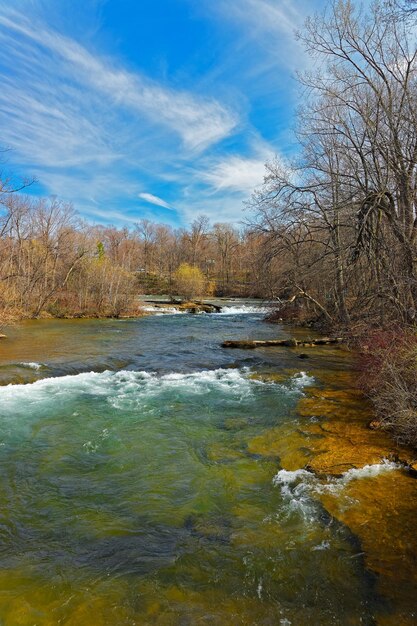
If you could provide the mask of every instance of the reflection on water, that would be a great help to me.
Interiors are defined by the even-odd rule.
[[[394,463],[382,460],[392,446],[386,437],[365,428],[369,408],[351,387],[346,355],[340,349],[310,350],[310,359],[299,361],[296,350],[227,351],[218,347],[223,339],[286,336],[285,329],[261,323],[262,315],[247,309],[244,314],[235,310],[226,315],[168,315],[121,321],[39,321],[12,328],[9,339],[0,344],[0,377],[4,385],[0,390],[0,623],[5,626],[90,625],[301,625],[414,624],[416,582],[413,570],[415,482]]]

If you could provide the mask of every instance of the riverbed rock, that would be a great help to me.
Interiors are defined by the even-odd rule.
[[[223,429],[231,431],[238,431],[247,428],[249,425],[249,420],[245,418],[241,417],[229,417],[224,420]]]
[[[217,442],[209,445],[206,449],[206,456],[209,461],[213,463],[220,464],[226,464],[231,463],[246,456],[241,450],[235,449],[227,445]]]
[[[364,555],[366,567],[377,575],[377,591],[390,602],[390,612],[381,607],[378,612],[376,622],[382,626],[390,626],[399,625],[410,626],[415,623],[415,603],[417,584],[415,565],[415,556],[417,552],[417,534],[415,530],[415,504],[417,496],[417,482],[399,469],[382,473],[370,479],[352,480],[344,487],[343,492],[334,493],[326,491],[318,495],[322,503],[332,516],[350,528],[360,540]]]
[[[212,313],[221,312],[221,307],[217,305],[211,303],[207,303],[200,301],[191,301],[187,302],[183,302],[177,306],[178,309],[184,311],[195,314],[202,313]]]

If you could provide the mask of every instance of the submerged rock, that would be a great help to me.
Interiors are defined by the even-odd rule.
[[[319,422],[312,422],[306,429],[309,433],[322,435],[322,437],[311,441],[311,447],[314,458],[309,462],[312,469],[317,475],[326,474],[337,476],[353,468],[360,468],[368,464],[380,463],[383,458],[388,458],[392,451],[394,446],[387,434],[381,431],[372,431],[367,427],[373,415],[369,402],[355,389],[321,389],[317,387],[310,387],[304,391],[308,395],[300,400],[298,406],[298,414],[304,417],[314,417],[319,418]]]
[[[227,445],[217,442],[209,445],[206,449],[206,456],[208,460],[213,463],[231,463],[246,456],[241,450],[235,449]]]
[[[224,419],[223,428],[226,430],[234,431],[238,431],[247,428],[249,425],[249,421],[247,418],[239,417],[232,417]]]
[[[390,611],[381,610],[377,617],[377,623],[386,626],[415,624],[415,617],[417,586],[417,577],[415,569],[415,556],[417,552],[417,535],[415,531],[415,504],[417,496],[417,483],[399,469],[389,472],[384,472],[371,478],[351,481],[345,486],[342,493],[325,492],[320,497],[321,502],[334,517],[349,527],[358,537],[363,548],[366,567],[377,574],[377,591],[390,601]]]

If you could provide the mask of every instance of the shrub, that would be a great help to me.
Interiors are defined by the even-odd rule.
[[[379,329],[368,334],[360,343],[360,355],[359,359],[360,381],[361,387],[372,400],[383,427],[391,431],[393,435],[399,443],[410,444],[417,448],[417,336],[414,331],[397,328],[387,330]]]
[[[174,278],[176,290],[179,295],[188,300],[192,299],[203,294],[205,291],[205,278],[202,272],[198,267],[187,264],[181,264],[175,274]]]

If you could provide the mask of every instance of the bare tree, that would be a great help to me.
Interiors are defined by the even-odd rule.
[[[332,2],[327,12],[309,19],[300,37],[316,61],[317,70],[302,77],[306,103],[299,116],[299,137],[302,148],[302,157],[290,167],[284,168],[278,164],[269,164],[265,186],[253,199],[257,226],[274,242],[270,249],[272,254],[285,242],[286,248],[296,250],[294,264],[299,274],[293,290],[312,302],[329,319],[348,323],[355,308],[372,306],[380,315],[390,306],[405,319],[413,322],[417,305],[416,256],[417,221],[416,200],[417,151],[416,86],[416,51],[407,22],[401,19],[388,19],[386,4],[376,2],[368,13],[356,8],[348,1]],[[317,279],[323,270],[330,279],[325,281]],[[290,243],[296,233],[296,243]],[[303,242],[297,237],[302,232]]]

